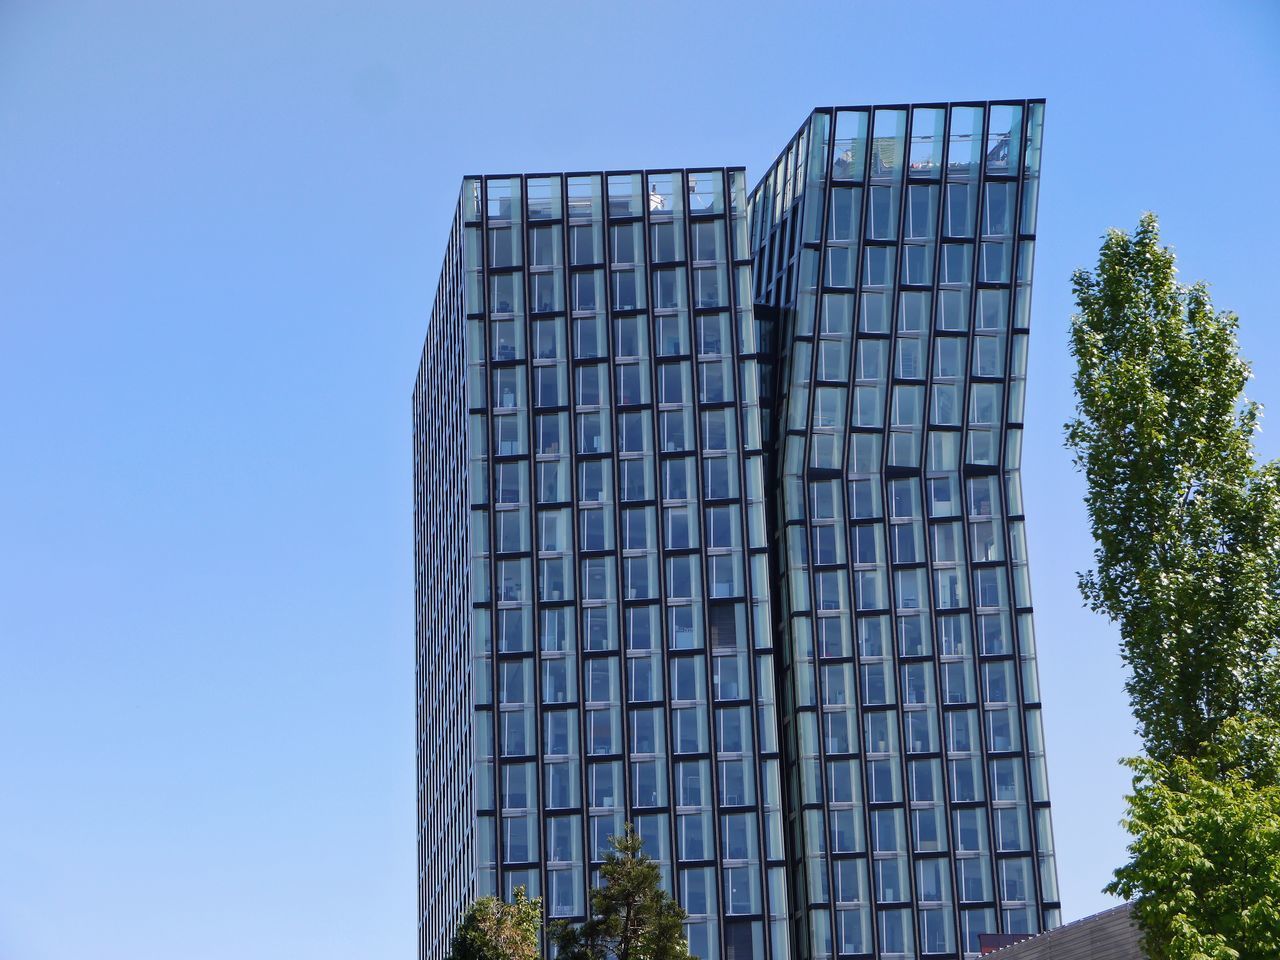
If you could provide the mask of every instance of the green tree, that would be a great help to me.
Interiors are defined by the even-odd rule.
[[[539,960],[538,934],[541,923],[541,898],[528,899],[524,887],[516,887],[514,902],[509,903],[492,896],[480,898],[469,907],[451,943],[450,960]]]
[[[1273,960],[1280,955],[1280,786],[1259,784],[1238,770],[1222,773],[1222,760],[1211,747],[1196,761],[1179,757],[1166,763],[1144,758],[1126,761],[1136,775],[1124,825],[1135,838],[1129,847],[1131,861],[1118,870],[1107,892],[1136,900],[1135,911],[1150,960]],[[1266,721],[1225,720],[1223,733],[1238,737]],[[1273,777],[1277,752],[1272,722],[1267,760]],[[1228,745],[1226,755],[1236,757],[1239,744]]]
[[[1071,348],[1076,361],[1077,417],[1067,424],[1067,439],[1089,484],[1086,502],[1096,543],[1094,570],[1081,576],[1081,589],[1090,606],[1118,623],[1124,660],[1132,670],[1127,689],[1148,756],[1160,761],[1196,756],[1228,717],[1251,712],[1278,715],[1277,638],[1280,627],[1280,472],[1274,464],[1258,468],[1252,444],[1261,411],[1241,396],[1251,369],[1239,356],[1236,315],[1214,309],[1205,286],[1177,284],[1173,251],[1160,245],[1157,218],[1147,213],[1132,236],[1114,229],[1106,235],[1095,272],[1078,271],[1072,280],[1079,312],[1071,324]]]
[[[1113,230],[1106,235],[1095,272],[1078,271],[1072,279],[1079,311],[1071,323],[1078,414],[1067,426],[1067,439],[1088,482],[1086,503],[1095,539],[1095,570],[1081,576],[1081,591],[1092,608],[1118,623],[1123,657],[1132,671],[1126,688],[1148,756],[1125,761],[1135,773],[1124,825],[1132,836],[1129,862],[1118,869],[1107,891],[1132,899],[1151,960],[1259,960],[1280,956],[1280,650],[1280,467],[1256,464],[1253,443],[1261,411],[1242,396],[1251,369],[1239,356],[1236,316],[1213,309],[1205,286],[1177,284],[1174,253],[1160,244],[1157,219],[1148,213],[1132,235]]]
[[[564,923],[556,925],[552,932],[561,960],[690,960],[682,929],[686,914],[662,889],[659,866],[643,852],[641,839],[627,823],[623,836],[609,838],[613,847],[600,869],[604,886],[592,890],[590,917],[581,927]]]

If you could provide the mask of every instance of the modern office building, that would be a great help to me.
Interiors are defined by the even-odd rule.
[[[583,918],[593,871],[626,821],[634,824],[690,915],[687,936],[700,956],[766,957],[769,935],[785,941],[787,904],[762,440],[744,172],[740,168],[466,178],[415,393],[422,955],[441,958],[458,911],[474,896],[525,889],[544,898],[549,917]]]
[[[1058,921],[1017,471],[1042,103],[816,110],[748,201],[742,168],[465,178],[414,392],[421,958],[439,960],[468,901],[521,886],[543,897],[548,918],[580,919],[609,837],[633,822],[687,914],[690,949],[703,958],[976,956],[980,932],[1035,932]]]
[[[780,578],[774,589],[791,877],[798,951],[802,957],[976,954],[980,932],[1036,932],[1059,922],[1019,472],[1043,102],[816,109],[751,195],[756,313],[764,341],[777,344],[765,422],[771,423],[771,530]]]

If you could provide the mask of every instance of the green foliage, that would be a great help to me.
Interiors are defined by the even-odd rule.
[[[1137,899],[1134,907],[1150,960],[1273,960],[1280,955],[1280,785],[1261,785],[1236,771],[1222,773],[1220,749],[1230,755],[1242,739],[1256,739],[1249,749],[1256,761],[1274,771],[1280,752],[1274,750],[1276,724],[1273,720],[1244,718],[1225,721],[1223,733],[1226,743],[1206,745],[1205,757],[1195,760],[1176,758],[1167,763],[1143,758],[1126,761],[1135,773],[1125,826],[1135,838],[1129,847],[1131,861],[1119,870],[1106,892]]]
[[[1133,837],[1129,860],[1106,890],[1131,899],[1151,960],[1259,960],[1280,956],[1280,584],[1280,467],[1255,463],[1253,441],[1261,410],[1241,396],[1251,371],[1239,355],[1236,316],[1213,309],[1205,286],[1176,283],[1173,253],[1160,245],[1156,218],[1148,213],[1132,235],[1112,230],[1105,238],[1095,273],[1078,271],[1073,280],[1079,313],[1071,320],[1078,416],[1067,425],[1067,439],[1088,482],[1087,506],[1095,539],[1095,570],[1081,577],[1081,589],[1090,606],[1118,623],[1124,659],[1133,672],[1126,686],[1148,757],[1125,761],[1135,774],[1124,825]]]
[[[453,939],[449,956],[451,960],[538,960],[539,954],[538,935],[542,911],[540,898],[528,899],[524,887],[516,887],[514,903],[507,903],[495,897],[483,897],[469,907]]]
[[[1160,246],[1157,219],[1147,213],[1132,236],[1114,229],[1106,235],[1095,272],[1078,271],[1072,279],[1079,313],[1072,319],[1071,346],[1076,362],[1077,417],[1067,425],[1067,439],[1088,482],[1087,506],[1095,539],[1095,570],[1081,577],[1081,589],[1090,606],[1119,624],[1123,656],[1133,673],[1126,686],[1148,755],[1159,761],[1196,756],[1202,745],[1213,741],[1223,720],[1246,711],[1278,716],[1277,641],[1280,624],[1280,469],[1255,465],[1253,439],[1261,411],[1241,396],[1251,370],[1239,356],[1235,315],[1214,310],[1204,285],[1184,286],[1176,283],[1173,252]]]
[[[627,823],[623,836],[609,838],[613,846],[600,870],[605,886],[591,890],[591,917],[579,928],[563,922],[554,926],[551,934],[558,947],[560,960],[690,960],[683,932],[684,911],[662,889],[659,866],[643,852],[641,839]]]

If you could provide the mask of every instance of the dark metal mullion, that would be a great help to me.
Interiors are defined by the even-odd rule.
[[[810,660],[815,694],[816,733],[819,764],[818,779],[821,789],[819,800],[823,817],[823,865],[827,878],[825,903],[833,954],[837,954],[838,934],[829,785],[825,736],[825,701],[817,637],[818,618],[815,561],[812,549],[812,506],[808,474],[813,438],[813,411],[818,385],[818,366],[821,349],[821,317],[826,275],[827,249],[827,224],[829,213],[831,156],[833,152],[835,118],[832,114],[824,162],[826,189],[819,193],[817,201],[823,205],[819,216],[820,230],[816,258],[815,293],[811,304],[809,378],[805,401],[804,455],[800,467],[800,495],[804,511],[803,524],[789,524],[793,528],[800,525],[804,532],[809,601]],[[793,205],[790,228],[796,243],[793,277],[801,281],[805,249],[804,220],[806,203],[802,201]],[[786,437],[790,430],[790,406],[795,394],[788,388],[786,427],[781,437],[780,464],[784,474],[783,488],[785,492]],[[794,306],[788,339],[792,346],[797,342],[799,311]],[[797,308],[802,294],[798,284],[793,284],[787,295]],[[854,592],[845,562],[851,610],[854,605]],[[812,115],[806,140],[809,150],[813,150]],[[792,377],[796,352],[792,350],[786,376]],[[803,769],[801,765],[801,817],[804,811]],[[801,857],[802,868],[808,885],[807,857]],[[795,142],[804,134],[806,128],[802,127]],[[807,175],[808,156],[803,166]],[[856,310],[851,324],[856,325]],[[797,761],[804,765],[798,751]],[[784,537],[783,551],[788,547]],[[802,820],[801,833],[806,833]],[[855,265],[855,285],[858,269]]]
[[[879,935],[876,913],[873,836],[867,775],[864,727],[865,708],[861,687],[861,655],[858,642],[857,592],[847,492],[848,464],[850,454],[856,377],[851,377],[844,416],[842,466],[838,480],[844,518],[842,535],[847,543],[844,577],[848,589],[853,697],[859,749],[854,760],[862,790],[862,811],[870,934],[873,952],[878,950]],[[855,255],[849,337],[849,365],[855,374],[859,341],[860,299],[865,243],[866,211],[870,201],[869,177],[870,149],[873,141],[874,113],[868,109],[856,235],[849,237]],[[830,211],[834,187],[833,180],[835,135],[838,111],[832,110],[824,160],[824,188],[821,192],[822,211],[820,216],[818,290],[815,300],[814,346],[821,344],[821,316],[826,284]],[[814,645],[815,687],[818,693],[819,747],[821,760],[822,804],[826,842],[832,837],[830,795],[824,725],[825,707],[821,683],[821,659],[817,654],[817,610],[811,609]],[[839,917],[835,890],[833,844],[825,842],[828,881],[828,905],[834,953],[838,953]],[[805,486],[807,548],[811,547],[811,526],[808,505],[808,482]],[[811,387],[807,437],[812,437],[812,397],[817,388]],[[817,384],[818,349],[814,349],[812,383]],[[809,566],[811,585],[815,571],[811,552]],[[886,368],[886,386],[891,382],[890,368]],[[883,463],[879,482],[884,483]],[[886,398],[885,414],[887,427],[888,406]],[[808,445],[804,465],[808,466]]]
[[[1022,762],[1032,878],[1031,882],[1039,929],[1044,930],[1045,900],[1039,866],[1041,850],[1035,815],[1037,809],[1033,793],[1024,680],[1022,674],[1023,644],[1013,574],[1011,524],[1007,493],[1009,468],[1006,459],[1008,424],[1008,395],[1012,381],[1011,370],[1015,334],[1013,320],[1017,313],[1018,267],[1021,259],[1022,205],[1026,189],[1026,156],[1030,126],[1031,103],[1024,101],[1021,107],[1020,144],[1011,234],[1013,247],[1010,264],[1010,306],[1005,361],[1003,409],[1004,438],[999,452],[1003,527],[1002,536],[1005,548],[1006,583],[1009,590],[1009,622],[1014,648],[1013,664],[1021,740],[1020,758]],[[1041,714],[1041,747],[1043,751],[1043,718]],[[1026,532],[1024,519],[1024,550]],[[1025,405],[1025,375],[1024,371],[1024,401]],[[1047,801],[1042,808],[1048,809]]]
[[[570,606],[558,608],[572,611],[573,654],[576,662],[577,683],[575,700],[578,717],[577,730],[579,749],[578,759],[580,778],[578,795],[582,819],[581,834],[584,840],[582,860],[585,886],[584,915],[590,917],[591,865],[591,841],[590,762],[587,748],[586,653],[582,632],[581,557],[577,545],[577,424],[575,347],[572,302],[572,280],[574,273],[570,254],[572,226],[567,177],[562,177],[563,214],[561,275],[564,282],[563,314],[565,355],[562,361],[566,376],[567,419],[570,432],[566,446],[569,464],[570,519],[569,550],[572,577],[575,587],[574,596]],[[601,217],[605,200],[603,175],[601,175]]]
[[[846,542],[846,559],[843,572],[848,591],[851,658],[847,661],[852,668],[854,708],[859,748],[854,759],[862,792],[862,814],[864,830],[864,851],[862,859],[866,868],[870,936],[874,951],[879,938],[876,917],[871,820],[867,790],[864,714],[861,686],[861,661],[857,632],[857,592],[854,571],[856,553],[853,549],[847,492],[848,462],[850,454],[856,377],[851,377],[843,420],[841,469],[838,481],[844,519],[841,534]],[[848,334],[850,369],[856,371],[860,309],[859,302],[863,265],[865,218],[870,196],[868,170],[874,115],[867,111],[867,123],[856,235],[849,237],[854,256],[850,326]],[[819,264],[815,302],[814,343],[818,347],[822,340],[821,317],[825,293],[831,204],[834,190],[833,173],[837,111],[831,111],[823,178],[824,189],[820,193]],[[821,682],[822,660],[817,651],[818,612],[811,608],[810,617],[815,648],[814,664],[818,706],[824,841],[830,840],[832,817],[824,726],[825,708]],[[834,954],[839,952],[839,911],[835,892],[833,843],[824,842],[828,887],[828,906]],[[807,481],[805,487],[807,549],[812,545]],[[817,386],[811,387],[807,438],[812,436],[812,398]],[[818,349],[814,350],[812,383],[817,384]],[[811,583],[816,570],[810,553],[809,571]],[[808,448],[804,465],[808,467]]]
[[[690,214],[687,186],[687,171],[682,169],[671,174],[680,178],[680,197],[683,210],[684,260],[690,345],[689,351],[691,402],[693,409],[694,458],[698,475],[696,484],[699,534],[698,560],[701,573],[701,615],[704,628],[702,650],[707,686],[709,764],[713,787],[711,791],[715,864],[715,883],[717,894],[717,924],[720,947],[724,945],[725,922],[718,769],[717,710],[713,687],[713,656],[710,645],[710,611],[705,517],[706,513],[704,487],[705,478],[702,439],[700,379],[697,368],[697,352],[693,341],[696,324]]]
[[[962,510],[965,547],[968,556],[971,536],[971,521],[968,488],[970,479],[977,476],[990,476],[984,471],[979,473],[968,470],[967,448],[970,431],[969,419],[973,380],[973,363],[976,352],[977,325],[983,228],[982,217],[987,176],[987,146],[990,134],[991,101],[983,104],[983,117],[979,139],[980,146],[977,176],[974,181],[977,185],[974,215],[972,275],[970,294],[969,329],[965,391],[962,401],[960,465],[963,487]],[[974,651],[973,657],[983,792],[982,808],[985,812],[988,829],[988,851],[992,881],[992,901],[997,932],[1004,928],[999,891],[999,861],[997,857],[995,820],[989,772],[988,727],[986,706],[974,591],[974,566],[971,559],[966,565],[968,608]]]
[[[651,428],[649,458],[653,480],[654,526],[656,565],[656,607],[645,603],[645,609],[657,609],[659,623],[657,638],[662,675],[664,729],[666,750],[668,829],[669,849],[671,853],[671,893],[679,903],[680,897],[679,845],[674,746],[670,666],[672,661],[667,634],[666,602],[665,537],[660,427],[659,361],[655,342],[653,282],[654,266],[650,220],[647,199],[647,174],[642,174],[642,245],[644,268],[645,309],[642,315],[646,326],[645,339],[649,370],[650,399],[647,411]],[[619,523],[621,519],[621,507],[619,503]]]
[[[883,495],[881,524],[885,535],[886,592],[888,599],[889,643],[896,697],[893,711],[899,731],[899,774],[905,771],[902,722],[903,704],[897,629],[897,603],[892,532],[894,528],[890,495],[889,456],[892,444],[892,421],[894,402],[894,374],[901,280],[900,261],[902,253],[902,224],[907,182],[906,170],[904,164],[900,172],[897,232],[894,239],[896,253],[888,307],[889,325],[882,429],[881,470],[878,478]],[[882,911],[875,888],[875,865],[874,836],[868,829],[868,852],[873,913],[873,936],[878,946],[880,935],[878,918]],[[874,143],[875,116],[878,112],[897,109],[909,112],[907,105],[869,108],[868,148]],[[864,208],[869,207],[873,183],[868,153],[864,181],[865,187]],[[914,918],[914,881],[913,860],[908,839],[908,888],[912,893],[912,913]],[[904,836],[909,832],[907,825],[909,805],[905,789],[899,807],[903,810]],[[904,129],[903,147],[905,151],[909,142],[909,129]],[[865,803],[869,825],[871,817],[871,802],[868,798]],[[867,249],[864,213],[862,249]],[[864,743],[863,748],[864,772],[868,769]],[[916,942],[917,932],[913,922],[912,941]],[[870,781],[864,774],[864,786]]]
[[[886,549],[889,573],[888,585],[891,602],[891,647],[898,698],[895,719],[899,734],[898,768],[901,780],[906,864],[908,868],[907,888],[910,892],[912,924],[912,941],[920,953],[919,916],[915,867],[914,831],[911,821],[910,791],[905,732],[905,712],[902,660],[899,649],[894,544],[892,535]],[[888,490],[887,470],[892,438],[892,414],[896,389],[896,360],[899,342],[898,318],[900,314],[901,291],[906,247],[904,229],[909,200],[910,179],[908,175],[913,113],[909,108],[903,108],[905,119],[899,175],[900,189],[897,216],[895,271],[892,287],[890,342],[887,376],[889,395],[887,399],[884,435],[887,442],[882,454],[886,474],[885,489]],[[927,513],[922,466],[915,470],[920,483],[921,524],[927,529]],[[926,430],[925,406],[921,404],[921,425],[917,440],[917,452],[922,458]],[[887,524],[889,532],[895,527],[890,516]],[[932,614],[932,595],[926,587],[930,600]]]
[[[795,739],[797,726],[795,719],[794,669],[790,647],[792,632],[789,616],[785,625],[773,616],[780,607],[772,602],[773,586],[780,592],[787,589],[782,572],[780,550],[785,549],[784,538],[767,537],[766,555],[768,562],[771,591],[769,626],[782,641],[774,644],[775,677],[783,705],[791,704],[793,717],[784,717],[781,707],[778,714],[780,795],[782,801],[783,837],[783,858],[789,875],[785,919],[788,943],[797,956],[802,955],[794,921],[801,920],[801,908],[796,905],[801,888],[807,890],[803,858],[796,849],[795,835],[803,832],[803,810],[793,794],[799,777]],[[770,378],[769,406],[761,405],[762,433],[767,419],[769,432],[762,438],[762,469],[766,483],[775,482],[778,459],[778,448],[785,436],[779,429],[782,423],[781,358],[778,351],[779,336],[766,352],[761,350],[762,344],[757,343],[757,357],[766,364],[765,374]],[[762,248],[776,246],[776,225],[771,225],[767,231],[762,226],[752,247],[753,271],[758,261],[768,262],[771,254],[761,253]],[[778,310],[766,303],[764,284],[757,278],[757,287],[753,297],[753,324],[757,296],[764,308],[772,312],[770,323],[775,329],[781,322]],[[780,499],[771,504],[765,500],[766,531],[786,528],[784,518],[769,515],[771,506],[781,509]],[[768,192],[757,187],[751,194],[750,209],[770,212]],[[751,232],[756,235],[757,220],[749,216]],[[756,334],[763,330],[757,322]]]
[[[730,326],[729,360],[732,370],[736,432],[737,471],[739,476],[739,531],[741,535],[744,591],[743,609],[746,622],[748,685],[752,720],[755,811],[757,826],[758,857],[756,865],[757,877],[760,881],[760,898],[762,926],[767,929],[769,923],[768,896],[767,837],[765,833],[764,787],[759,694],[757,679],[758,657],[753,613],[753,589],[746,468],[747,459],[743,413],[744,407],[742,388],[737,324],[741,305],[737,299],[735,252],[733,248],[732,175],[728,170],[720,171],[724,201],[723,225],[726,255],[726,280]],[[771,956],[772,940],[767,935],[764,939],[766,958]],[[775,729],[778,723],[775,691],[774,711]],[[693,353],[695,364],[699,353],[695,343]],[[758,395],[756,408],[759,415]]]
[[[996,454],[1002,525],[1001,542],[1004,547],[1003,576],[1007,589],[1009,625],[1015,646],[1012,658],[993,658],[992,662],[1010,662],[1015,675],[1014,684],[1017,691],[1018,727],[1021,736],[1019,758],[1024,775],[1025,804],[1033,877],[1031,881],[1038,924],[1043,925],[1043,902],[1037,866],[1035,828],[1030,790],[1031,785],[1025,702],[1020,668],[1021,648],[1017,623],[1007,496],[1005,448],[1008,426],[1009,365],[1012,357],[1013,329],[1012,317],[1016,307],[1018,250],[1023,181],[1021,158],[1013,174],[1017,180],[996,182],[1013,182],[1015,199],[1012,217],[1009,292],[1009,308],[1005,316],[1004,368],[1000,444]],[[990,105],[988,105],[983,157],[983,187],[979,193],[977,241],[980,266],[981,262],[982,213],[985,208],[986,168],[986,146],[990,137]],[[998,911],[1004,902],[999,880],[999,866],[1003,859],[997,855],[995,833],[992,828],[993,891]],[[993,828],[995,820],[994,798],[991,791],[990,756],[986,757],[983,772],[990,820]],[[987,716],[985,689],[982,682],[984,661],[977,658],[983,720]],[[1025,132],[1028,116],[1028,105],[1023,101],[1019,130],[1022,146],[1019,157],[1025,147]],[[972,603],[974,619],[976,627],[976,603]],[[988,744],[984,736],[984,752]]]
[[[524,296],[524,310],[525,354],[523,365],[526,375],[525,397],[528,493],[527,503],[530,545],[531,583],[538,585],[530,591],[532,655],[535,723],[534,748],[536,779],[534,807],[538,822],[538,868],[543,905],[548,904],[548,853],[545,826],[547,819],[544,791],[544,772],[546,768],[543,737],[544,718],[541,674],[542,660],[537,628],[541,610],[536,521],[537,480],[536,455],[537,431],[533,392],[532,310],[529,238],[532,229],[529,217],[528,186],[529,176],[521,177],[521,196],[523,217],[519,229],[521,245],[521,274]],[[544,915],[549,917],[549,911],[544,906]]]
[[[961,925],[960,895],[952,815],[952,794],[949,774],[946,721],[942,698],[943,692],[941,654],[937,644],[939,612],[935,587],[933,531],[930,497],[928,443],[933,403],[934,363],[937,347],[937,330],[936,319],[940,305],[939,287],[946,208],[946,176],[950,157],[951,109],[943,105],[944,119],[941,160],[938,177],[938,202],[934,220],[935,233],[928,335],[929,347],[926,353],[926,392],[923,412],[922,489],[922,509],[925,519],[924,523],[927,589],[930,597],[932,665],[935,682],[935,716],[937,724],[940,784],[943,806],[943,834],[945,838],[952,912],[951,925],[957,948],[957,955],[963,954],[963,930]],[[967,534],[966,530],[961,548],[964,552],[966,571],[968,567]],[[960,439],[959,457],[963,456],[963,425],[957,433]],[[961,473],[959,460],[955,474],[959,480]],[[962,382],[968,386],[967,370]],[[977,664],[976,646],[972,661]],[[964,496],[962,481],[960,495]]]
[[[490,178],[479,178],[482,185],[479,207],[480,220],[481,296],[483,307],[482,361],[485,379],[485,397],[486,439],[489,447],[486,461],[487,483],[487,503],[485,509],[487,515],[489,600],[485,605],[490,615],[489,657],[490,661],[490,708],[489,713],[493,736],[493,751],[494,895],[501,897],[505,872],[502,819],[501,775],[503,766],[501,735],[501,709],[498,667],[497,625],[500,600],[496,580],[496,555],[493,526],[495,503],[494,439],[489,326],[491,321],[489,249],[488,198]],[[466,332],[464,319],[464,361],[466,357]],[[469,432],[471,414],[469,406],[468,427]],[[464,362],[465,369],[469,372],[470,364]]]
[[[605,458],[611,465],[613,496],[615,544],[613,549],[617,620],[617,646],[614,652],[619,668],[619,700],[621,747],[619,752],[622,771],[622,806],[624,823],[632,823],[631,784],[630,766],[631,762],[628,688],[626,674],[626,656],[622,620],[622,556],[620,546],[620,512],[617,484],[617,408],[614,378],[615,358],[613,346],[613,334],[611,238],[612,218],[610,209],[609,174],[602,171],[599,175],[601,179],[602,219],[602,253],[604,285],[604,307],[606,330],[603,362],[609,383],[610,401],[601,412],[609,415],[611,431],[610,449]],[[602,656],[592,659],[607,659],[611,653],[606,650]],[[601,365],[597,356],[595,365]]]
[[[623,634],[623,609],[624,587],[620,521],[621,517],[618,483],[618,417],[615,375],[616,367],[615,338],[614,334],[612,236],[613,222],[609,208],[608,175],[602,172],[601,176],[604,211],[602,247],[603,257],[605,336],[604,364],[609,392],[608,402],[602,411],[602,416],[607,415],[610,423],[610,449],[605,458],[610,465],[615,537],[613,549],[617,620],[616,655],[619,668],[619,708],[621,716],[623,796],[624,823],[634,823],[631,770],[632,756],[630,736],[630,705],[626,650]]]

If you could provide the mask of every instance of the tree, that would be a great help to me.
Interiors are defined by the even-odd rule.
[[[643,852],[641,839],[627,823],[624,835],[610,838],[612,848],[600,870],[605,885],[592,890],[590,917],[580,928],[563,922],[553,929],[552,936],[557,945],[559,960],[690,960],[682,929],[686,914],[663,889],[658,865]]]
[[[1124,825],[1135,838],[1129,847],[1131,861],[1119,869],[1106,892],[1137,900],[1134,907],[1150,960],[1272,960],[1280,955],[1280,785],[1261,785],[1238,770],[1224,772],[1211,744],[1196,761],[1179,757],[1167,762],[1141,758],[1126,761],[1136,774]],[[1248,737],[1252,728],[1269,722],[1229,719],[1222,726],[1228,737]],[[1280,752],[1275,749],[1275,724],[1271,722],[1266,762],[1273,768]],[[1227,756],[1238,756],[1233,745],[1227,744]]]
[[[1280,955],[1280,599],[1280,467],[1255,463],[1253,442],[1261,411],[1241,395],[1251,371],[1239,354],[1236,316],[1214,310],[1204,285],[1178,285],[1172,251],[1160,245],[1157,220],[1147,213],[1132,236],[1114,229],[1106,235],[1095,272],[1078,271],[1072,279],[1079,311],[1071,323],[1078,414],[1067,426],[1067,439],[1087,480],[1086,504],[1096,542],[1095,569],[1079,579],[1085,601],[1119,625],[1122,655],[1132,672],[1126,686],[1147,756],[1125,761],[1135,774],[1124,825],[1132,836],[1129,862],[1118,869],[1107,891],[1131,898],[1151,960],[1262,960]]]
[[[538,934],[541,921],[542,910],[540,898],[529,899],[523,886],[515,888],[514,902],[509,903],[492,896],[480,898],[469,907],[451,943],[450,960],[539,960]]]
[[[1118,623],[1124,660],[1132,670],[1127,689],[1148,756],[1159,761],[1196,756],[1228,717],[1251,713],[1278,715],[1277,640],[1280,628],[1280,473],[1275,464],[1257,467],[1252,444],[1261,410],[1241,396],[1251,368],[1239,356],[1236,315],[1214,310],[1205,285],[1182,286],[1175,281],[1175,254],[1160,245],[1157,218],[1147,213],[1132,236],[1114,229],[1106,235],[1095,272],[1077,271],[1072,280],[1079,312],[1071,321],[1071,348],[1076,361],[1077,417],[1067,424],[1067,440],[1089,484],[1086,502],[1095,540],[1095,570],[1081,576],[1081,589],[1090,606]]]

